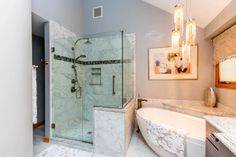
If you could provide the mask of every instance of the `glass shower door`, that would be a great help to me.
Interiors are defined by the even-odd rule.
[[[86,45],[84,44],[80,46],[77,56],[83,54],[87,55],[83,60],[84,76],[83,83],[83,136],[83,141],[91,142],[93,140],[93,136],[94,128],[93,130],[94,122],[94,118],[93,111],[94,107],[117,108],[122,108],[122,32],[112,32],[110,33],[103,33],[87,36],[85,37],[90,39],[91,45]]]
[[[73,63],[73,53],[71,49],[74,43],[75,38],[61,38],[57,39],[52,39],[51,44],[54,51],[51,56],[52,68],[52,115],[53,113],[52,120],[52,133],[53,137],[63,138],[64,139],[79,140],[83,140],[83,127],[82,108],[83,106],[82,97],[79,98],[72,90],[73,85],[71,80],[75,79],[75,75],[74,71],[72,67]],[[78,65],[77,71],[81,70]],[[81,80],[78,81],[81,83]]]

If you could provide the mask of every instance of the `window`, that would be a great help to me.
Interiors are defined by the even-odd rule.
[[[227,88],[236,89],[236,57],[235,57],[226,60],[216,65],[216,87],[221,88]]]

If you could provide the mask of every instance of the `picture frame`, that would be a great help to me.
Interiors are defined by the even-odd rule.
[[[180,67],[178,63],[182,63],[181,57],[180,56],[178,61],[174,61],[170,59],[172,57],[177,55],[173,55],[171,48],[172,47],[156,48],[152,48],[148,49],[148,79],[151,80],[197,80],[198,78],[198,45],[192,45],[191,48],[190,55],[189,59],[190,58],[191,62],[187,62],[189,63],[184,66]],[[180,53],[181,55],[181,50]],[[186,67],[184,68],[181,67]]]

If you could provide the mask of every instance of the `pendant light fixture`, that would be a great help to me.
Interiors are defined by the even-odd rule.
[[[179,0],[178,0],[176,6],[175,4],[174,17],[174,30],[172,30],[172,53],[176,53],[176,62],[177,64],[177,60],[181,60],[182,64],[181,67],[183,68],[181,69],[188,68],[188,66],[191,62],[191,46],[194,45],[195,45],[196,33],[196,21],[191,16],[191,0],[189,0],[189,7],[188,4],[188,0],[186,0],[186,17],[187,19],[186,24],[185,35],[185,39],[182,43],[182,47],[181,49],[179,48],[181,35],[182,36],[183,36],[184,28],[184,7],[180,2]]]
[[[173,31],[172,29],[172,48],[173,52],[177,53],[178,51],[179,53],[180,38],[183,34],[184,20],[184,9],[182,4],[178,1],[179,2],[175,5],[174,20],[174,24],[175,26]]]
[[[172,30],[172,51],[175,52],[179,52],[179,48],[180,42],[179,44],[180,40],[180,31],[176,30]]]
[[[192,18],[191,13],[191,6],[192,8],[191,0],[189,0],[189,8],[188,6],[186,7],[190,9],[188,11],[189,18],[187,19],[186,26],[186,33],[185,31],[186,35],[186,39],[185,39],[187,43],[189,43],[191,45],[195,45],[196,33],[196,24],[195,19]]]
[[[185,67],[186,69],[188,65],[191,61],[191,45],[185,41],[183,41],[182,46],[182,54],[181,55],[184,69]]]
[[[178,30],[182,36],[183,33],[184,25],[184,8],[182,4],[178,1],[177,5],[175,6],[174,19],[175,28],[176,32]]]
[[[195,45],[196,31],[196,23],[194,19],[191,18],[187,20],[186,27],[186,42],[187,42],[191,45]]]

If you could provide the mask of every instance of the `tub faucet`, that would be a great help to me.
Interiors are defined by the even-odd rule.
[[[143,101],[147,102],[149,100],[145,99],[138,98],[137,102],[138,100],[138,109],[142,108],[142,103]]]
[[[141,109],[142,107],[142,103],[143,101],[147,102],[149,100],[145,99],[139,98],[137,99],[138,103],[138,109]],[[137,126],[137,128],[136,132],[139,133],[140,131],[139,126]]]

